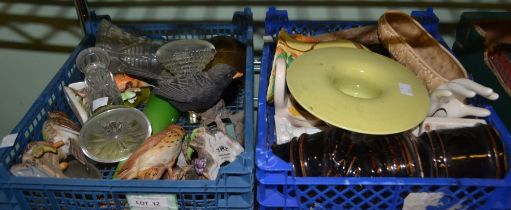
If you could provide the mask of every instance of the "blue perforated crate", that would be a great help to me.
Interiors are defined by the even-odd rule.
[[[256,159],[257,200],[262,209],[402,209],[405,197],[411,193],[420,192],[443,193],[435,195],[443,195],[440,201],[440,206],[433,209],[444,209],[458,205],[464,209],[499,208],[511,208],[511,175],[507,174],[506,179],[486,179],[424,178],[366,177],[362,178],[332,177],[293,177],[291,165],[274,155],[269,147],[275,142],[274,105],[266,103],[266,92],[275,50],[275,43],[264,43],[259,88],[259,100]],[[375,22],[310,21],[295,21],[289,20],[286,11],[270,8],[266,17],[266,35],[276,37],[280,28],[285,28],[289,33],[296,34],[313,35],[370,24],[375,24]],[[431,9],[424,11],[415,11],[411,14],[438,40],[446,46],[438,31],[438,19]],[[511,136],[491,107],[488,107],[493,114],[487,118],[488,123],[496,127],[505,143],[508,152],[511,141]]]
[[[19,209],[19,206],[13,196],[12,192],[8,189],[8,185],[4,183],[0,183],[0,209]]]
[[[42,139],[41,128],[49,111],[60,110],[75,118],[67,104],[63,92],[63,85],[82,80],[84,75],[75,67],[75,60],[78,53],[85,48],[93,46],[95,38],[94,36],[99,17],[93,15],[91,19],[86,25],[88,35],[82,40],[62,67],[36,100],[29,110],[12,132],[19,134],[13,147],[0,150],[0,186],[0,208],[45,209],[128,209],[127,194],[175,194],[181,209],[247,209],[252,208],[254,201],[254,147],[253,124],[253,39],[252,14],[250,8],[243,11],[234,13],[232,22],[222,23],[210,23],[180,24],[168,23],[121,25],[127,31],[157,39],[206,39],[220,35],[231,35],[246,44],[246,71],[244,83],[244,89],[239,92],[235,101],[226,105],[232,110],[243,110],[245,114],[245,151],[238,156],[235,161],[221,168],[217,179],[212,181],[206,180],[193,180],[175,181],[159,180],[155,181],[131,180],[111,180],[116,164],[98,165],[104,177],[100,180],[88,179],[70,179],[15,177],[10,174],[9,167],[20,160],[22,153],[28,142]],[[192,127],[185,126],[188,132]]]

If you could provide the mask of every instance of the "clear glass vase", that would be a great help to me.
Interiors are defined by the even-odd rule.
[[[92,47],[86,49],[79,53],[76,60],[76,64],[80,71],[82,71],[85,75],[85,80],[89,114],[92,115],[98,108],[109,105],[118,105],[122,104],[122,100],[120,92],[116,86],[112,73],[108,69],[110,61],[109,57],[105,50],[96,47]]]

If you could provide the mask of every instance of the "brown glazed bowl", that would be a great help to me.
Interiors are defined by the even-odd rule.
[[[321,177],[422,177],[424,173],[422,168],[421,157],[418,156],[419,152],[412,142],[414,141],[413,136],[407,133],[402,133],[390,135],[372,135],[357,133],[337,128],[333,128],[311,135],[307,134],[303,134],[286,144],[272,146],[272,152],[286,161],[290,162],[295,176]]]
[[[323,176],[323,168],[325,164],[329,162],[326,158],[330,152],[324,149],[328,149],[324,143],[325,132],[320,132],[315,134],[310,135],[306,134],[302,134],[299,139],[298,146],[299,158],[300,162],[300,166],[303,176]]]
[[[451,165],[448,165],[448,161],[446,153],[445,148],[444,142],[442,141],[439,133],[435,131],[428,133],[430,139],[432,143],[432,150],[434,155],[435,153],[435,156],[433,156],[434,165],[436,176],[434,177],[449,177],[449,172],[448,167]],[[449,133],[449,131],[446,132]]]
[[[465,69],[453,55],[435,39],[415,20],[409,15],[399,11],[389,10],[384,13],[380,18],[378,24],[378,35],[380,40],[384,46],[396,60],[414,72],[424,83],[430,93],[436,89],[440,85],[451,80],[461,78],[467,78],[467,74]]]
[[[487,135],[485,128],[481,125],[478,126],[462,128],[454,130],[443,130],[433,131],[438,139],[445,152],[445,162],[448,174],[445,177],[457,177],[480,178],[496,178],[496,170],[497,166],[495,161],[495,157],[492,153],[493,148],[491,147],[489,142],[492,137]]]
[[[415,139],[416,140],[411,143],[415,145],[417,154],[420,158],[421,163],[422,167],[422,176],[425,177],[435,177],[436,175],[436,170],[434,167],[434,162],[432,161],[433,153],[429,138],[428,137],[427,133],[423,133],[422,135]]]
[[[290,142],[289,143],[289,151],[290,149],[289,156],[290,162],[293,169],[293,174],[298,177],[299,177],[303,176],[302,171],[301,164],[299,156],[299,143],[301,136],[297,138],[296,137]]]
[[[495,157],[497,165],[496,174],[498,178],[504,178],[509,168],[509,159],[507,151],[501,139],[499,134],[496,129],[491,126],[486,126],[486,130],[492,138],[490,139],[493,150],[493,154]]]
[[[424,158],[423,165],[431,165],[432,172],[427,172],[428,168],[426,166],[426,177],[441,177],[464,178],[503,178],[508,170],[508,156],[502,141],[494,128],[488,125],[479,124],[472,127],[467,127],[452,129],[446,129],[431,131],[420,136],[420,145],[421,158]]]
[[[349,167],[350,162],[347,162],[347,157],[351,157],[353,153],[353,145],[351,140],[349,137],[351,133],[345,131],[341,129],[333,129],[327,131],[328,135],[325,135],[325,139],[329,148],[331,148],[331,152],[329,156],[330,165],[331,165],[329,169],[325,175],[330,176],[345,176]]]
[[[403,150],[405,154],[404,156],[406,160],[405,165],[406,165],[407,173],[406,175],[413,176],[422,177],[423,171],[421,162],[417,152],[413,146],[412,142],[413,140],[413,135],[406,135],[410,133],[404,132],[406,133],[397,134],[398,139],[400,139],[401,147]]]

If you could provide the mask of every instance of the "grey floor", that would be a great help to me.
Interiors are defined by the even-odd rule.
[[[71,1],[25,1],[0,0],[0,104],[0,137],[9,134],[10,130],[16,125],[45,86],[65,61],[73,47],[77,45],[82,36],[77,20],[75,11]],[[291,19],[318,20],[376,20],[386,10],[391,8],[398,9],[408,12],[415,9],[422,9],[428,6],[435,6],[435,12],[442,22],[441,31],[449,45],[454,41],[454,30],[460,14],[464,11],[477,10],[489,10],[493,11],[510,10],[511,1],[497,0],[489,1],[469,0],[447,1],[322,1],[323,6],[313,1],[248,1],[219,1],[215,2],[205,1],[198,1],[208,5],[198,5],[189,1],[170,1],[157,6],[148,6],[140,5],[127,7],[129,1],[89,1],[91,8],[96,10],[98,14],[110,14],[113,21],[229,21],[232,17],[232,11],[241,10],[245,5],[252,6],[256,29],[255,46],[258,51],[262,45],[261,37],[264,29],[264,16],[268,6],[277,5],[279,9],[287,9]]]

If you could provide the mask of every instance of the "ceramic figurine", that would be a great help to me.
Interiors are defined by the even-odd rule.
[[[147,87],[151,86],[151,85],[145,82],[132,77],[126,74],[120,73],[114,75],[114,80],[116,84],[116,85],[120,92],[123,92],[130,89],[134,88],[138,88]]]
[[[192,148],[197,152],[198,156],[193,162],[195,170],[199,175],[202,175],[210,180],[213,180],[217,178],[221,165],[225,162],[233,162],[239,154],[245,150],[237,141],[233,139],[227,134],[225,126],[218,115],[215,121],[216,125],[212,127],[200,127],[194,130],[192,134],[192,139],[189,145]]]
[[[190,177],[190,174],[195,174],[190,172],[193,171],[193,167],[191,165],[187,165],[183,167],[175,167],[171,170],[173,171],[166,171],[163,176],[163,179],[170,180],[188,180],[197,178],[198,180],[198,177]]]
[[[23,176],[44,177],[67,178],[67,176],[61,171],[68,167],[66,162],[61,162],[63,156],[59,154],[60,152],[59,147],[63,147],[64,142],[60,141],[52,144],[52,143],[45,141],[35,141],[28,144],[22,156],[22,162],[18,164],[13,165],[9,170],[16,176]]]
[[[192,72],[188,74],[179,74],[168,79],[159,80],[154,92],[160,96],[167,99],[174,106],[181,111],[194,111],[198,112],[203,111],[215,105],[221,97],[224,90],[234,78],[233,78],[236,72],[236,69],[226,64],[217,64],[210,69],[204,72]]]
[[[86,164],[86,160],[84,155],[79,145],[80,126],[76,125],[73,121],[69,119],[67,115],[62,112],[54,111],[52,112],[48,112],[48,118],[43,125],[42,134],[44,140],[54,143],[61,141],[65,144],[59,148],[59,154],[61,159],[66,159],[70,154],[83,164]]]
[[[71,109],[82,125],[87,121],[89,117],[89,113],[86,111],[88,106],[87,96],[85,90],[85,82],[81,81],[83,82],[80,82],[72,83],[67,86],[63,87],[66,100]]]
[[[457,79],[441,85],[430,95],[430,107],[429,116],[442,117],[459,118],[467,116],[486,117],[490,115],[490,111],[484,108],[476,107],[462,103],[467,98],[471,98],[477,95],[483,96],[485,98],[491,100],[498,100],[499,95],[491,89],[474,82],[474,81],[467,79]]]
[[[224,100],[221,98],[217,104],[206,111],[198,114],[200,118],[200,126],[207,126],[210,124],[215,122],[218,116],[223,120],[228,121],[226,125],[227,129],[226,130],[228,135],[229,135],[234,139],[238,141],[242,145],[244,145],[244,111],[240,111],[232,112],[226,108]]]
[[[216,51],[214,45],[208,41],[196,39],[188,39],[186,40],[177,40],[171,41],[158,48],[156,55],[157,59],[165,68],[169,72],[173,75],[181,74],[196,73],[202,71],[208,63],[212,60],[215,55]]]
[[[173,124],[166,129],[148,138],[130,157],[121,168],[117,177],[120,179],[151,179],[153,180],[160,179],[166,171],[170,174],[173,174],[172,169],[174,166],[181,151],[181,146],[185,133],[184,129],[178,125]]]

